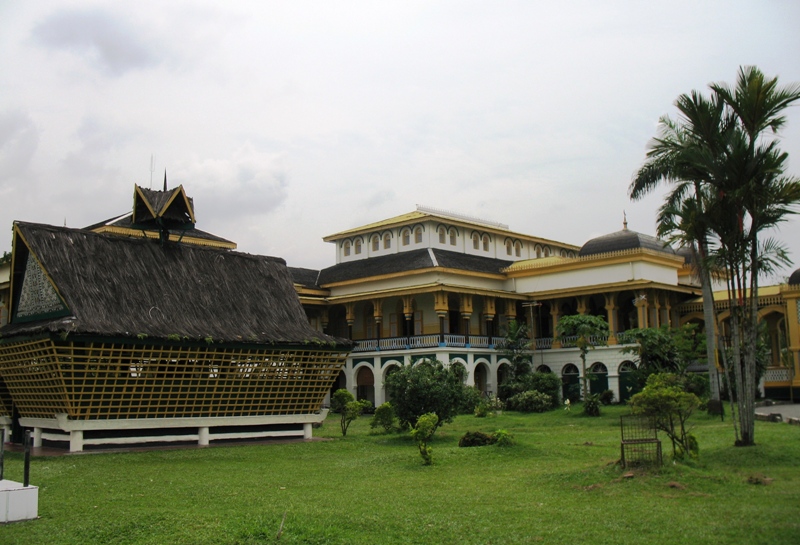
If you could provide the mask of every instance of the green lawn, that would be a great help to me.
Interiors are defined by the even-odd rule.
[[[760,543],[772,545],[800,543],[800,427],[776,423],[756,423],[757,447],[734,449],[730,421],[722,423],[703,414],[692,418],[701,450],[700,459],[686,464],[667,464],[661,471],[625,478],[615,462],[619,457],[618,416],[627,409],[612,407],[598,420],[559,410],[543,415],[506,414],[492,418],[461,417],[440,429],[433,443],[435,465],[423,467],[415,445],[404,435],[371,435],[366,416],[353,424],[346,438],[339,437],[337,420],[330,419],[314,434],[335,441],[79,455],[33,459],[31,483],[40,487],[39,520],[0,526],[0,544],[116,543],[193,544],[274,543],[285,512],[286,516],[280,543],[450,543],[679,544]],[[500,427],[512,432],[519,443],[513,447],[458,448],[457,441],[466,430],[492,432]],[[22,480],[22,455],[6,452],[6,479]],[[768,484],[748,484],[750,477],[767,478]],[[665,455],[672,450],[663,436]]]

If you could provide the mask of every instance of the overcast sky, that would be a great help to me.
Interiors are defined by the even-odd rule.
[[[10,249],[12,220],[82,227],[130,210],[134,184],[151,187],[151,156],[156,157],[152,188],[161,188],[165,168],[170,187],[182,184],[194,199],[199,228],[235,241],[244,252],[281,256],[292,266],[319,268],[334,264],[334,247],[320,240],[324,235],[411,211],[420,204],[506,223],[512,230],[580,245],[592,237],[619,230],[626,210],[630,229],[653,235],[661,193],[634,204],[626,197],[632,174],[642,163],[661,114],[675,114],[673,102],[680,93],[706,89],[709,82],[733,82],[739,66],[753,64],[785,83],[800,81],[800,3],[793,1],[582,2],[486,1],[152,2],[0,1],[0,249]],[[800,175],[800,107],[793,107],[781,137],[793,175]],[[800,267],[800,220],[788,222],[779,233]]]

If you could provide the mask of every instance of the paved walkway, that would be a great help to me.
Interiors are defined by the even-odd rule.
[[[800,404],[797,403],[793,404],[778,404],[769,406],[757,407],[755,410],[756,414],[768,415],[777,413],[782,415],[783,421],[786,422],[788,418],[800,418]]]

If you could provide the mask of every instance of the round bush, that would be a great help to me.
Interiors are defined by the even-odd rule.
[[[553,407],[552,397],[548,395],[535,390],[530,390],[516,395],[510,398],[507,403],[510,409],[522,412],[545,412],[549,410]]]

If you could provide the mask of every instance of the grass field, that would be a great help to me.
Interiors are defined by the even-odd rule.
[[[39,520],[0,526],[1,544],[137,544],[247,544],[264,543],[353,544],[433,543],[674,544],[800,544],[800,426],[756,422],[756,447],[734,448],[730,421],[722,423],[701,413],[693,419],[701,450],[698,460],[624,478],[619,466],[619,415],[628,410],[612,406],[597,420],[559,410],[541,415],[505,414],[491,418],[462,417],[440,429],[433,443],[434,466],[423,466],[415,445],[404,435],[370,434],[367,416],[354,423],[345,439],[339,437],[338,422],[331,417],[314,435],[336,440],[281,444],[76,455],[33,459],[30,482],[40,487]],[[501,427],[515,434],[516,447],[458,448],[457,441],[466,430],[491,432]],[[6,452],[6,478],[22,481],[22,455]],[[672,449],[663,436],[665,460]],[[275,539],[285,514],[282,536]]]

